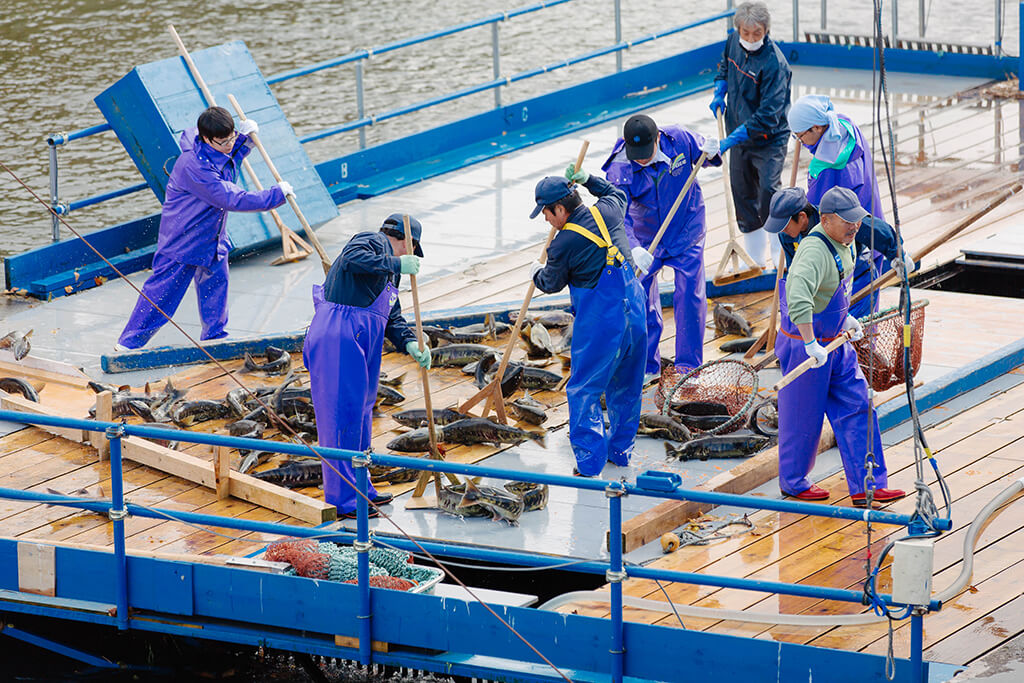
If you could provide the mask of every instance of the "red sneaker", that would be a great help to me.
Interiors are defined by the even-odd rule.
[[[873,500],[878,503],[886,503],[903,498],[907,495],[905,491],[896,489],[884,489],[876,489],[873,494]],[[866,493],[852,495],[851,500],[855,507],[866,507]]]
[[[811,485],[808,489],[798,494],[783,494],[803,501],[813,501],[826,500],[830,497],[830,493],[826,490],[815,485]]]

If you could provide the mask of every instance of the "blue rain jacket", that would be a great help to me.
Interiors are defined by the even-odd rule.
[[[649,246],[687,180],[694,164],[700,156],[704,137],[680,126],[671,125],[660,128],[659,149],[669,161],[657,160],[646,167],[629,160],[626,156],[624,141],[620,138],[602,167],[609,181],[625,192],[628,202],[625,218],[625,228],[631,246]],[[699,179],[692,184],[652,256],[666,259],[681,254],[704,238],[706,232],[705,209]],[[721,158],[717,156],[705,161],[704,166],[721,166]]]
[[[791,70],[785,57],[769,35],[765,36],[763,45],[757,50],[749,53],[740,45],[738,32],[734,31],[727,38],[716,80],[725,80],[727,84],[727,105],[725,115],[726,132],[731,134],[738,126],[746,124],[749,140],[740,144],[752,146],[762,146],[778,143],[786,138],[790,131],[787,120],[790,101]]]
[[[286,198],[280,188],[276,186],[257,192],[248,192],[235,183],[241,161],[251,150],[247,136],[238,134],[230,156],[218,151],[200,139],[196,128],[182,131],[180,142],[182,153],[175,163],[167,184],[160,225],[157,250],[166,257],[188,265],[207,267],[214,261],[225,257],[233,246],[225,227],[228,211],[265,211],[284,204]]]

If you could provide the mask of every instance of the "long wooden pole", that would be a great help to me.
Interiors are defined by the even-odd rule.
[[[773,390],[777,391],[791,383],[806,371],[814,367],[814,358],[808,358],[803,362],[783,377],[774,385]],[[844,331],[824,348],[826,354],[830,353],[850,340],[849,333]]]
[[[295,197],[291,195],[286,195],[287,201],[295,213],[306,234],[310,239],[321,260],[325,275],[330,270],[331,262],[324,248],[300,208]],[[283,180],[257,134],[250,135],[250,136],[275,180],[278,184]],[[245,114],[233,94],[227,94],[228,98],[239,117],[242,121],[246,120]]]
[[[168,29],[178,48],[193,78],[199,87],[208,106],[216,106],[216,101],[191,57],[188,51],[173,25],[169,24]],[[297,235],[289,228],[283,222],[275,209],[271,209],[270,213],[281,235],[285,261],[296,260],[303,258],[310,253],[297,254],[294,245],[296,241],[300,241]],[[248,159],[243,159],[242,164],[244,170],[258,191],[264,188],[258,178]]]
[[[535,284],[531,278],[521,309],[510,334],[510,338],[492,383],[480,391],[461,406],[460,411],[465,413],[482,400],[487,399],[482,416],[486,417],[492,406],[492,402],[499,420],[504,423],[508,421],[504,411],[503,398],[501,394],[500,384],[521,330],[530,303],[535,290]],[[542,264],[546,263],[547,249],[557,232],[557,228],[552,225],[538,260]],[[582,144],[574,168],[578,172],[581,167],[589,147],[589,140],[584,140]]]
[[[726,281],[736,281],[759,275],[763,270],[760,264],[755,263],[743,247],[739,244],[737,234],[737,222],[728,161],[725,154],[722,154],[723,181],[725,186],[725,197],[727,212],[727,221],[730,238],[713,279],[716,284],[720,284]],[[720,109],[717,114],[718,131],[720,140],[725,137],[724,117]],[[731,257],[733,271],[729,276],[722,275]],[[751,267],[747,271],[739,272],[740,262],[742,262]]]
[[[769,324],[765,331],[744,356],[749,361],[762,347],[773,353],[776,338],[780,301],[780,283],[786,267],[785,252],[780,249],[770,315]],[[796,139],[791,171],[789,187],[795,187],[796,183],[802,145],[800,141]],[[777,236],[770,236],[769,239],[778,239]]]
[[[693,167],[686,181],[658,230],[647,251],[652,254],[658,245],[669,224],[680,206],[683,199],[696,179],[698,170],[702,167],[708,155],[703,151]]]

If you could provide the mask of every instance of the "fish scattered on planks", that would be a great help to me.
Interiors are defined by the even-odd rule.
[[[528,439],[533,440],[545,446],[545,435],[494,422],[485,418],[474,417],[458,421],[447,425],[442,428],[444,442],[466,445],[481,443],[491,443],[497,445],[504,443],[520,443]]]
[[[656,438],[681,442],[689,441],[692,437],[690,430],[683,424],[669,416],[658,413],[642,413],[637,434]]]
[[[765,448],[771,440],[766,436],[750,433],[736,433],[727,435],[704,436],[696,438],[677,447],[665,442],[666,458],[681,461],[744,457],[751,455]]]
[[[24,379],[16,377],[2,377],[0,380],[0,389],[11,394],[20,394],[25,398],[34,402],[40,402],[40,397],[34,386]]]
[[[310,486],[320,486],[323,482],[322,466],[318,458],[300,461],[290,462],[278,468],[255,473],[252,476],[267,482],[290,488],[294,488]]]
[[[525,509],[525,503],[521,496],[504,489],[474,484],[470,479],[464,483],[466,490],[458,506],[459,508],[480,505],[491,514],[494,521],[503,520],[514,526],[518,524],[518,521]]]
[[[752,336],[752,329],[749,323],[737,312],[731,310],[731,305],[725,305],[720,303],[716,303],[713,312],[713,318],[716,331],[720,334],[728,334],[746,337]]]
[[[391,413],[390,417],[404,426],[415,428],[423,427],[427,425],[427,413],[425,409],[418,408],[416,409],[410,409],[395,413]],[[469,417],[468,415],[461,413],[452,408],[433,409],[433,417],[435,425],[446,425],[459,420]]]
[[[566,327],[572,325],[574,321],[574,317],[572,313],[560,310],[538,311],[531,311],[527,310],[525,317],[524,324],[529,323],[539,323],[548,329]],[[518,316],[518,311],[514,311],[509,314],[510,321],[514,324]]]
[[[267,361],[259,364],[249,352],[245,352],[244,363],[244,372],[263,372],[269,375],[279,375],[286,374],[291,368],[292,362],[290,354],[282,349],[272,346],[267,346],[264,352],[264,356]]]
[[[507,403],[506,405],[510,413],[518,420],[524,421],[538,426],[544,423],[548,418],[546,411],[547,406],[534,399],[527,392],[524,396]]]
[[[27,333],[24,334],[17,330],[10,332],[0,339],[0,348],[10,348],[16,361],[20,361],[28,355],[31,349],[30,338],[34,331],[30,329]]]
[[[493,348],[489,346],[480,344],[454,344],[431,349],[431,367],[460,367],[479,360],[489,353],[493,353]]]
[[[720,350],[725,353],[747,352],[757,341],[759,337],[750,336],[737,339],[728,340],[720,345]]]
[[[230,417],[231,409],[223,403],[216,401],[201,399],[186,402],[177,407],[173,414],[173,422],[181,427],[189,427],[197,423]]]

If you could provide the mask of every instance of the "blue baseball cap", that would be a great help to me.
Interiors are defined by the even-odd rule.
[[[792,187],[779,190],[773,194],[770,204],[769,215],[763,227],[766,232],[775,234],[782,231],[792,218],[806,206],[807,202],[806,193],[800,188]]]
[[[535,197],[536,205],[530,216],[531,220],[540,214],[543,208],[571,194],[573,190],[568,180],[562,176],[547,176],[538,182],[535,189]]]
[[[836,186],[830,189],[823,196],[819,206],[819,213],[823,215],[828,214],[835,214],[845,221],[852,223],[861,223],[868,213],[861,205],[857,195],[848,188]]]
[[[381,227],[381,231],[400,239],[404,240],[405,236],[404,222],[403,217],[408,214],[399,213],[393,213],[386,218]],[[414,245],[414,253],[416,256],[423,257],[420,241],[422,233],[422,227],[421,222],[409,215],[410,232]]]

